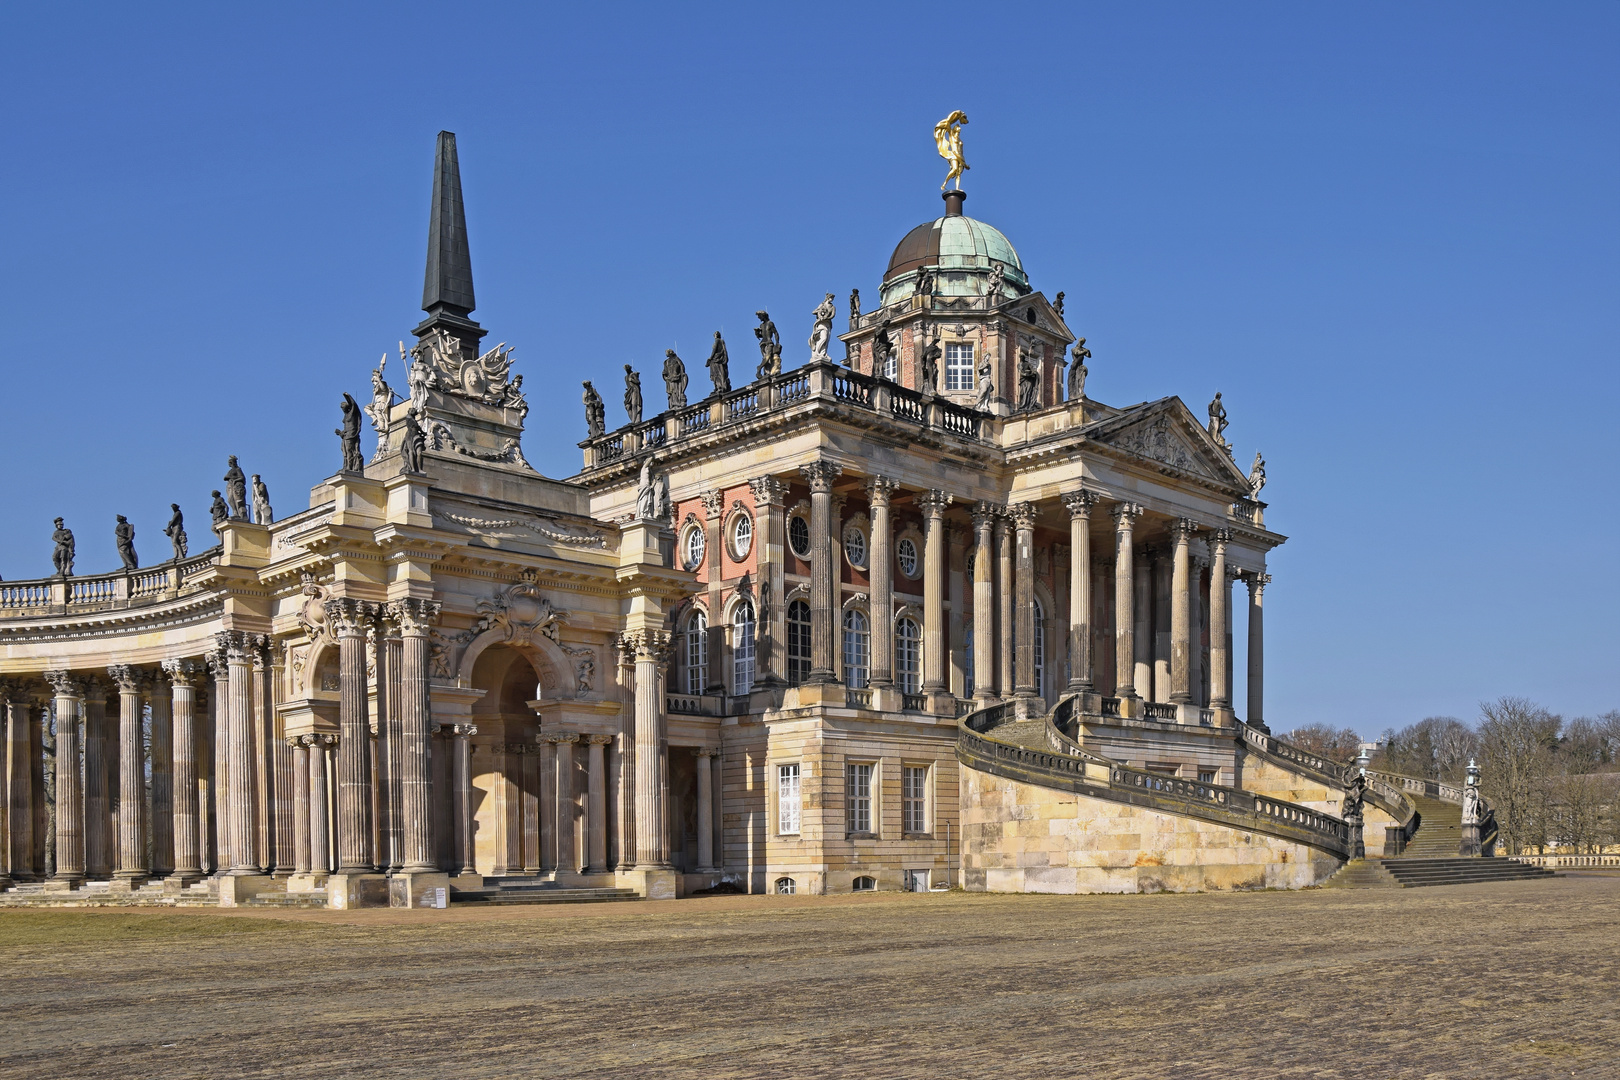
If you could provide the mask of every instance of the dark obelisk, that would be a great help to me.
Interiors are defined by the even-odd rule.
[[[477,356],[479,341],[488,332],[468,317],[476,307],[455,133],[440,131],[436,150],[426,268],[422,306],[429,316],[412,333],[420,339],[435,329],[442,328],[460,339],[467,354]]]

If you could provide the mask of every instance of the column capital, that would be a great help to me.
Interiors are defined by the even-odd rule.
[[[831,491],[831,485],[843,472],[842,467],[832,462],[821,460],[801,465],[800,471],[813,493],[827,493]]]
[[[930,520],[937,520],[942,516],[944,509],[953,503],[954,496],[940,489],[931,489],[915,497],[915,502],[926,514]]]
[[[412,597],[408,597],[389,602],[385,607],[388,617],[394,621],[406,636],[424,636],[428,634],[431,626],[438,618],[442,609],[441,602]]]
[[[1187,518],[1177,518],[1171,523],[1170,530],[1172,536],[1177,544],[1189,541],[1203,530],[1203,526],[1197,521]]]
[[[1142,515],[1144,509],[1141,505],[1128,502],[1117,502],[1109,509],[1119,531],[1127,531],[1133,528],[1136,519]]]
[[[1001,511],[998,504],[985,500],[979,500],[974,506],[971,513],[974,529],[979,532],[986,532],[993,527]]]
[[[329,623],[337,637],[365,636],[370,625],[375,618],[377,605],[350,597],[341,597],[325,601],[322,605]]]
[[[248,647],[250,651],[250,659],[255,671],[265,671],[270,667],[272,659],[272,648],[270,636],[261,634],[248,635]]]
[[[623,632],[619,639],[620,648],[633,653],[638,660],[650,660],[661,663],[673,646],[673,635],[666,631],[658,630],[635,630]]]
[[[223,656],[227,662],[249,663],[250,635],[240,631],[220,631],[214,635],[218,654]]]
[[[1262,572],[1249,571],[1245,573],[1244,577],[1252,595],[1257,597],[1263,594],[1265,588],[1272,580],[1271,576]]]
[[[541,736],[543,741],[558,745],[578,743],[582,738],[578,732],[564,732],[557,732],[545,733]]]
[[[1091,510],[1098,500],[1098,496],[1094,493],[1082,489],[1077,491],[1066,493],[1061,497],[1072,518],[1089,519]]]
[[[292,749],[306,748],[312,744],[306,741],[315,738],[312,736],[289,736],[284,739],[285,744]]]
[[[108,677],[118,689],[120,693],[139,693],[144,682],[143,673],[136,667],[126,664],[108,665],[107,671]]]
[[[889,506],[892,494],[898,487],[897,481],[883,476],[873,476],[867,481],[866,488],[870,501],[874,507],[881,505],[885,508]]]
[[[721,490],[711,489],[700,492],[700,498],[707,518],[712,519],[720,517],[724,509],[724,494]]]
[[[18,678],[0,678],[0,704],[14,703],[19,705],[32,702],[32,695],[29,691],[26,680]]]
[[[450,730],[455,737],[465,739],[476,735],[478,730],[476,724],[466,723],[457,723],[450,726]]]
[[[56,696],[65,697],[84,697],[84,678],[66,670],[48,670],[43,673],[43,678],[53,689]]]
[[[583,741],[592,745],[607,745],[613,742],[615,736],[608,734],[593,733],[583,736]]]
[[[200,682],[206,670],[206,666],[202,661],[189,658],[165,659],[160,666],[175,686],[193,686]]]
[[[1020,530],[1032,529],[1037,515],[1036,505],[1032,502],[1019,502],[1009,504],[1007,510],[1008,516]]]
[[[718,756],[720,752],[719,748],[710,746],[701,746],[693,748],[694,755],[701,758],[708,758]]]
[[[1210,531],[1207,541],[1213,554],[1223,554],[1226,546],[1232,538],[1231,530],[1224,528],[1217,528]]]
[[[204,663],[211,678],[217,681],[226,679],[228,675],[228,653],[222,648],[217,648],[204,656]]]
[[[772,476],[763,476],[750,479],[749,483],[756,507],[778,507],[782,505],[787,488],[785,483]]]

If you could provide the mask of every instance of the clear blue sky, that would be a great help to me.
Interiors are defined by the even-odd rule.
[[[5,396],[0,436],[0,571],[9,581],[50,573],[50,518],[64,514],[79,537],[81,573],[114,568],[113,515],[129,515],[146,559],[161,557],[168,503],[180,500],[200,540],[228,452],[265,477],[281,515],[307,505],[308,486],[337,468],[337,403],[418,320],[434,133],[458,133],[481,323],[516,351],[532,399],[526,456],[550,476],[578,469],[579,379],[595,376],[616,420],[622,363],[655,373],[668,346],[699,362],[718,327],[745,353],[754,309],[768,307],[794,343],[824,291],[873,293],[894,243],[940,207],[931,125],[953,107],[968,112],[969,210],[1012,238],[1037,288],[1066,291],[1071,322],[1092,344],[1090,392],[1121,405],[1177,392],[1197,411],[1222,389],[1240,463],[1266,452],[1270,525],[1292,537],[1274,556],[1268,602],[1268,719],[1281,729],[1319,720],[1372,732],[1438,713],[1473,718],[1478,700],[1523,693],[1568,716],[1620,707],[1620,521],[1616,521],[1620,311],[1620,5],[953,5],[921,5],[553,6],[18,6],[7,13],[7,149],[0,161]]]

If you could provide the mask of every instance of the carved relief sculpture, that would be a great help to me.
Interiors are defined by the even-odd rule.
[[[685,409],[687,403],[687,390],[689,379],[683,362],[673,349],[667,349],[662,371],[662,376],[665,384],[669,410]]]

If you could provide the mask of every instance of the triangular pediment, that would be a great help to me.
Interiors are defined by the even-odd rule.
[[[1179,398],[1172,397],[1127,410],[1098,424],[1088,433],[1093,440],[1145,461],[1199,477],[1226,487],[1247,488],[1246,479],[1229,456],[1197,422]]]

